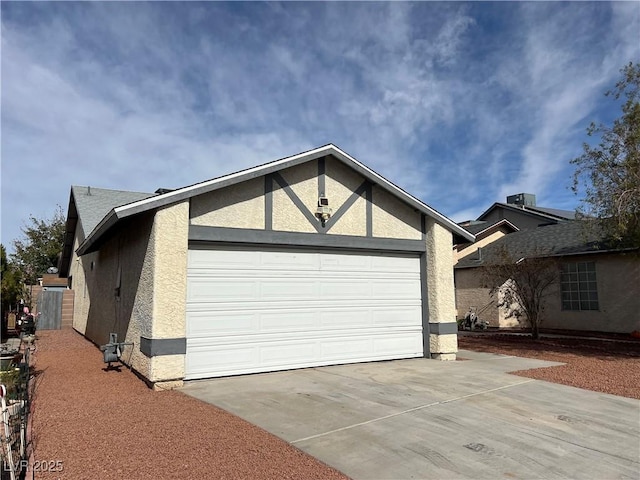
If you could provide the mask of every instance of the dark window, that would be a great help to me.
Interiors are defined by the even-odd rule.
[[[597,288],[595,262],[575,262],[562,264],[561,281],[562,309],[579,311],[584,310],[599,310]]]

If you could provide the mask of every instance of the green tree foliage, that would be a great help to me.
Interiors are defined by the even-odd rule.
[[[612,126],[592,123],[587,130],[589,137],[599,137],[599,143],[595,146],[584,143],[583,154],[570,162],[578,167],[574,174],[573,191],[577,194],[584,187],[584,197],[579,212],[585,215],[597,218],[612,243],[619,246],[640,246],[640,65],[631,62],[621,70],[622,77],[613,90],[605,93],[616,100],[623,99],[622,115],[614,121]]]
[[[4,245],[0,245],[0,260],[1,264],[0,268],[1,278],[1,302],[2,318],[4,318],[4,313],[15,307],[23,293],[23,284],[20,271],[15,266],[13,263],[8,261]]]
[[[24,238],[13,242],[15,253],[10,256],[12,260],[22,273],[26,284],[35,284],[36,280],[46,272],[48,268],[53,266],[57,267],[59,256],[62,252],[65,228],[65,217],[59,205],[51,219],[40,219],[30,216],[29,223],[22,228]]]
[[[485,283],[491,290],[491,295],[497,295],[501,297],[500,306],[506,306],[517,311],[518,320],[526,320],[530,326],[533,339],[539,339],[539,329],[545,318],[545,307],[546,299],[554,290],[559,281],[559,267],[557,262],[554,258],[546,256],[545,252],[539,251],[525,257],[519,258],[511,253],[503,246],[492,255],[491,260],[487,262],[483,268],[483,279]]]

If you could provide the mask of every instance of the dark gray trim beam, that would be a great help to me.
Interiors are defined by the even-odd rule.
[[[155,339],[151,339],[140,336],[140,351],[148,357],[152,357],[166,355],[173,355],[186,354],[186,338]]]
[[[457,334],[458,330],[458,326],[456,322],[448,322],[444,323],[429,323],[429,329],[431,333],[439,335],[452,334]]]
[[[360,185],[340,207],[326,222],[324,228],[325,232],[331,229],[336,222],[341,218],[355,202],[366,190],[367,186],[369,183],[366,181]]]
[[[421,288],[422,310],[423,343],[423,356],[430,359],[430,333],[429,314],[428,301],[427,272],[427,258],[426,251],[421,253],[420,258],[420,282]],[[426,243],[421,242],[425,248],[426,250]]]
[[[306,206],[293,190],[291,188],[284,178],[277,172],[272,173],[272,177],[280,186],[300,211],[306,217],[309,222],[319,233],[322,231],[322,227],[317,220],[315,216]]]
[[[366,200],[366,237],[372,237],[373,235],[372,228],[373,230],[373,186],[371,183],[367,183],[365,194]]]
[[[378,238],[342,235],[319,235],[311,233],[287,232],[200,226],[201,225],[189,225],[189,242],[213,242],[293,246],[321,248],[340,248],[360,250],[407,252],[420,253],[426,251],[426,244],[420,240],[413,240]]]
[[[325,160],[326,156],[318,159],[318,197],[326,196],[326,164]]]
[[[265,175],[265,230],[272,230],[273,226],[273,179],[271,175]]]
[[[422,239],[425,240],[426,240],[426,216],[425,214],[421,214],[421,227]]]

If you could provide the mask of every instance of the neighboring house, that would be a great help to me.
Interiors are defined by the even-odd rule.
[[[456,263],[462,258],[474,253],[479,249],[487,245],[508,234],[518,231],[520,230],[508,220],[504,219],[491,223],[484,221],[470,221],[459,223],[466,230],[475,235],[475,242],[470,242],[462,238],[454,237],[456,241],[454,245],[454,262]]]
[[[640,296],[637,292],[637,287],[640,283],[640,250],[621,250],[604,248],[598,230],[588,220],[565,222],[509,234],[463,258],[455,266],[456,299],[459,316],[472,306],[481,311],[480,318],[489,321],[492,326],[505,327],[517,325],[518,321],[497,305],[501,299],[491,295],[484,283],[481,267],[494,259],[498,251],[504,249],[515,258],[542,256],[558,259],[558,282],[551,291],[545,302],[545,321],[540,325],[544,328],[629,333],[640,328]]]
[[[71,275],[76,295],[74,328],[97,344],[107,343],[110,331],[134,345],[125,349],[123,359],[151,384],[164,387],[178,386],[183,380],[334,364],[422,356],[454,360],[457,349],[451,243],[453,234],[473,242],[473,235],[331,144],[304,153],[172,191],[160,189],[156,195],[105,191],[72,187],[61,275]],[[105,194],[104,202],[92,197],[99,192]]]
[[[505,219],[520,230],[526,230],[546,225],[562,223],[568,221],[575,220],[575,211],[570,211],[536,206],[536,200],[535,195],[525,193],[521,193],[516,195],[507,196],[507,203],[496,202],[478,217],[477,221],[483,221],[490,225]]]

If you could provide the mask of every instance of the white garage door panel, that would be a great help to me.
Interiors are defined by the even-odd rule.
[[[422,339],[416,340],[415,331],[387,336],[360,336],[332,338],[320,338],[300,340],[274,339],[273,343],[263,341],[259,343],[242,343],[240,338],[237,343],[223,345],[199,344],[191,341],[187,342],[188,357],[186,367],[191,379],[219,376],[318,366],[332,364],[416,357],[422,355]],[[398,349],[402,349],[403,353],[398,353]]]
[[[238,248],[227,247],[211,249],[190,249],[187,298],[187,333],[186,378],[190,379],[332,364],[421,356],[423,352],[422,339],[422,308],[418,257],[330,253],[305,250],[264,249],[248,251]]]
[[[405,327],[414,328],[421,328],[421,311],[418,306],[402,306],[395,309],[385,308],[373,308],[369,305],[361,307],[326,308],[323,304],[316,308],[306,309],[293,309],[284,307],[271,310],[237,311],[230,309],[210,309],[200,312],[188,312],[187,317],[187,334],[189,338],[207,337],[212,335],[221,336],[228,334],[258,335],[265,333],[296,331],[310,332],[316,331],[360,329],[373,327],[388,330]],[[211,322],[212,317],[217,320]]]

